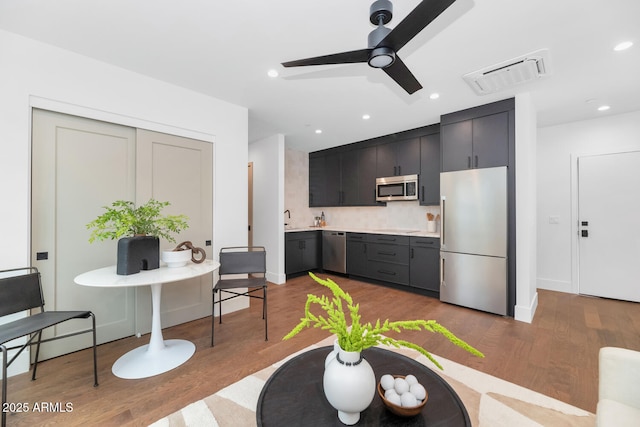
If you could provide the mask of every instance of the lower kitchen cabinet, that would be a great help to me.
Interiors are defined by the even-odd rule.
[[[347,274],[366,277],[368,273],[367,251],[366,234],[362,233],[347,233]]]
[[[303,231],[299,232],[289,232],[285,233],[285,275],[303,272],[320,268],[322,264],[322,239],[320,231]]]
[[[409,285],[409,238],[405,236],[384,235],[360,233],[347,233],[347,274],[363,277],[396,284]]]
[[[437,297],[439,293],[440,275],[439,238],[361,233],[347,233],[347,274],[372,279],[376,281],[405,286],[407,290],[411,288],[419,289],[423,293]]]
[[[416,237],[411,237],[410,250],[410,277],[409,282],[410,286],[439,293],[440,279],[440,257],[439,252],[440,241],[438,238]]]

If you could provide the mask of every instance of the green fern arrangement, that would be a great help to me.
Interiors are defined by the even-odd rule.
[[[315,281],[331,290],[333,294],[333,299],[323,295],[319,297],[315,295],[309,294],[305,306],[305,316],[282,340],[286,340],[295,336],[305,328],[313,326],[330,332],[336,335],[341,348],[346,351],[359,351],[381,344],[396,347],[404,347],[416,350],[425,356],[440,369],[444,369],[428,351],[416,344],[403,340],[398,340],[382,335],[392,330],[399,333],[403,330],[423,330],[443,335],[453,344],[478,357],[485,357],[482,353],[458,337],[434,320],[389,321],[385,320],[382,324],[378,318],[374,326],[372,323],[360,324],[361,317],[359,313],[359,304],[354,304],[350,295],[342,290],[335,282],[330,279],[322,280],[310,272],[309,274]],[[311,311],[312,304],[318,304],[326,313],[327,317],[314,315]],[[352,325],[348,327],[342,301],[346,302]]]

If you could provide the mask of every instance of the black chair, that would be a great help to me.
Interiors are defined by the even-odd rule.
[[[263,318],[265,322],[265,341],[268,341],[267,322],[267,296],[266,265],[266,252],[264,247],[260,246],[222,247],[219,256],[220,267],[219,272],[220,278],[213,288],[213,304],[212,323],[211,346],[214,347],[214,316],[216,300],[216,293],[221,292],[218,299],[219,317],[219,323],[222,323],[222,302],[237,297],[246,296],[263,300]],[[244,278],[228,277],[231,275],[248,275]],[[223,298],[222,292],[232,295]],[[239,288],[246,288],[246,291],[238,291]],[[262,289],[262,296],[256,293]]]
[[[2,427],[6,427],[7,381],[7,368],[21,353],[28,346],[36,345],[35,361],[31,380],[36,380],[36,374],[40,345],[42,343],[90,332],[93,332],[93,351],[94,385],[98,387],[96,345],[96,325],[94,313],[87,311],[45,311],[42,291],[40,274],[34,266],[15,269],[0,271],[0,317],[28,310],[40,309],[40,313],[33,313],[27,317],[0,325],[0,348],[2,359]],[[92,328],[46,339],[42,339],[42,330],[71,319],[85,319],[92,318]],[[30,336],[25,344],[6,348],[5,343],[28,335]],[[16,349],[20,350],[8,361],[8,350]]]

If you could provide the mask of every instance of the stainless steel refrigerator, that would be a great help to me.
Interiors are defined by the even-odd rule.
[[[440,299],[445,302],[506,316],[508,303],[507,280],[508,210],[507,197],[507,167],[502,167],[446,172],[440,174],[441,212],[441,232]]]

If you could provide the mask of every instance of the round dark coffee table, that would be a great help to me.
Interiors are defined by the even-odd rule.
[[[257,425],[266,427],[297,426],[345,426],[338,420],[337,412],[325,398],[322,382],[325,358],[333,347],[322,347],[301,354],[284,363],[267,381],[259,397],[256,411]],[[428,401],[420,414],[409,418],[399,417],[387,410],[377,392],[371,405],[363,412],[357,426],[389,426],[470,427],[471,423],[467,412],[458,395],[442,378],[430,369],[414,360],[394,352],[377,348],[371,348],[363,351],[363,356],[373,368],[377,381],[385,373],[402,375],[413,374],[427,390],[429,395]]]

